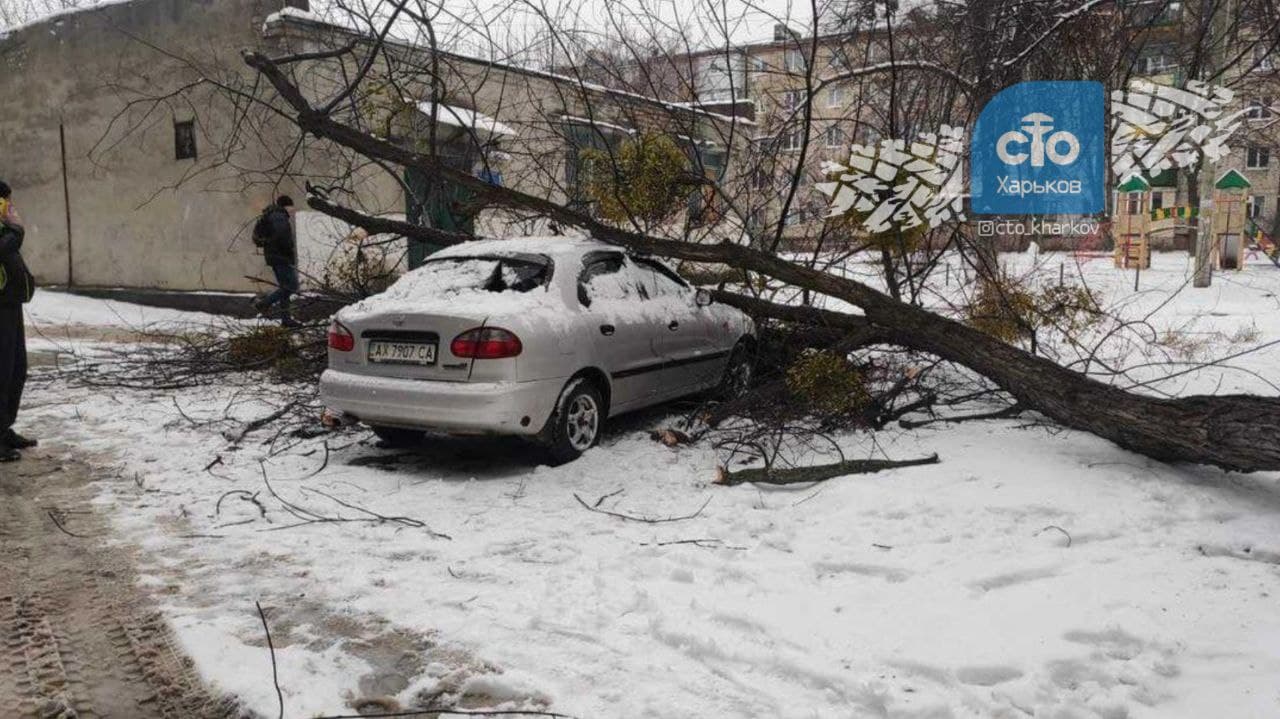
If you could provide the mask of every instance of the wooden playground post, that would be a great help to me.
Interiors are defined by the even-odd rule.
[[[1212,219],[1213,244],[1212,249],[1218,269],[1243,270],[1245,257],[1247,212],[1246,200],[1251,184],[1239,171],[1232,169],[1222,175],[1214,184]]]

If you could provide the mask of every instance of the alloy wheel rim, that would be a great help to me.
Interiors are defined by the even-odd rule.
[[[566,433],[569,443],[575,450],[582,451],[588,449],[594,442],[599,427],[599,413],[594,399],[587,395],[580,395],[572,401],[568,410],[566,420]]]

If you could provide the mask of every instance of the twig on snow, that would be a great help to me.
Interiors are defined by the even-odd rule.
[[[743,551],[749,548],[744,546],[732,545],[726,544],[723,540],[712,538],[702,538],[700,539],[688,539],[649,543],[641,543],[641,546],[656,546],[691,545],[703,548],[714,549],[726,549]]]
[[[271,637],[266,615],[259,601],[255,601],[255,605],[260,616],[270,654],[272,669],[273,684],[277,695],[279,708],[278,719],[283,719],[284,715],[284,703],[283,694],[279,683],[277,661],[273,642]]]
[[[605,500],[618,495],[622,493],[625,488],[620,488],[613,492],[603,495],[595,502],[593,506],[598,508]]]
[[[615,517],[625,520],[652,524],[682,521],[698,517],[710,502],[711,496],[706,500],[697,511],[684,516],[660,518],[633,515],[601,509],[597,506],[590,505],[575,493],[574,497],[580,505],[589,511]]]
[[[76,538],[93,538],[89,536],[75,533],[67,529],[59,519],[59,516],[66,513],[56,508],[46,508],[47,514],[53,522],[56,527],[66,535]]]
[[[1038,536],[1048,530],[1056,530],[1061,533],[1066,537],[1067,541],[1066,547],[1069,548],[1072,544],[1072,537],[1066,530],[1056,525],[1049,525],[1036,532],[1034,536],[1038,537]]]
[[[425,529],[432,537],[451,540],[452,536],[431,530],[423,521],[408,517],[383,515],[345,501],[317,489],[302,487],[302,491],[320,495],[346,508],[368,515],[367,517],[353,517],[327,516],[311,510],[287,500],[276,492],[270,482],[264,463],[260,462],[260,468],[265,486],[270,495],[290,514],[300,521],[292,524],[266,528],[259,531],[274,531],[288,529],[315,523],[367,522],[374,523],[393,523],[412,528]]]

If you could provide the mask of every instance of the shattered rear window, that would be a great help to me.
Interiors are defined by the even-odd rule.
[[[417,282],[439,292],[455,292],[465,290],[479,290],[493,292],[513,292],[524,293],[546,286],[551,274],[551,263],[549,259],[535,255],[493,257],[453,257],[428,260],[423,266],[413,273],[418,276]]]

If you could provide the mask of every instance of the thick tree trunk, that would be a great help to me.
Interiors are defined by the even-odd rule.
[[[867,322],[885,334],[886,341],[939,356],[965,366],[989,378],[1026,407],[1068,427],[1096,434],[1129,449],[1163,461],[1204,463],[1235,471],[1280,470],[1280,399],[1251,396],[1199,396],[1176,399],[1154,398],[1108,385],[1007,344],[958,322],[891,298],[860,282],[798,265],[762,251],[728,243],[706,245],[655,238],[610,226],[558,203],[512,189],[494,186],[466,173],[443,166],[432,158],[339,123],[313,107],[272,60],[255,52],[244,53],[246,63],[260,72],[294,111],[300,130],[332,141],[371,158],[431,172],[472,192],[479,201],[543,214],[553,220],[581,228],[598,239],[638,251],[692,261],[723,264],[768,276],[795,286],[843,300],[862,309],[865,317],[846,315],[849,330],[865,331]],[[813,314],[814,324],[832,324],[840,313]],[[431,238],[436,231],[419,228],[413,236]]]

